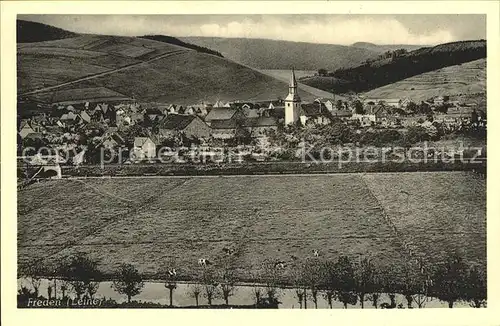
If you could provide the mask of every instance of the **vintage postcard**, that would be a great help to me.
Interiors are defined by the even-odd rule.
[[[11,233],[1,247],[11,246],[8,280],[2,267],[2,300],[8,300],[18,319],[41,310],[55,316],[60,309],[104,313],[109,308],[127,310],[145,308],[183,319],[185,309],[238,309],[250,316],[260,309],[323,311],[332,316],[344,309],[387,321],[398,312],[422,316],[421,323],[441,325],[457,321],[491,325],[495,300],[493,267],[498,258],[490,245],[490,230],[496,217],[491,155],[495,156],[491,131],[498,115],[491,106],[498,83],[498,20],[498,2],[448,2],[412,4],[391,11],[392,3],[343,3],[312,3],[309,11],[306,3],[234,3],[192,4],[152,2],[157,11],[132,10],[128,5],[88,3],[38,3],[28,6],[2,3],[2,62],[2,102],[2,234]],[[418,322],[413,317],[399,320],[399,325]],[[450,317],[440,321],[437,312]],[[454,5],[457,12],[445,11]]]

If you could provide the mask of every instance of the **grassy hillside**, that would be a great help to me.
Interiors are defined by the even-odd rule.
[[[442,44],[434,47],[426,48],[422,48],[406,53],[400,53],[382,57],[376,60],[371,59],[364,63],[356,67],[343,69],[338,69],[331,73],[326,77],[304,79],[300,81],[305,84],[328,91],[344,93],[350,91],[360,92],[367,91],[386,85],[394,83],[413,76],[450,66],[461,64],[480,59],[486,58],[486,41],[482,40],[476,41],[465,41]]]
[[[51,41],[18,44],[17,51],[18,77],[17,81],[19,94],[79,79],[84,77],[143,62],[153,57],[181,50],[188,51],[185,48],[161,42],[131,38],[93,35],[83,35],[75,37]]]
[[[312,70],[316,71],[321,68],[333,70],[343,67],[350,67],[355,66],[367,59],[376,56],[378,53],[367,49],[331,44],[321,44],[259,39],[229,38],[201,37],[181,37],[182,40],[212,49],[222,53],[225,57],[244,64],[254,68],[263,69],[290,69],[293,67],[298,70]]]
[[[17,20],[16,27],[17,43],[39,42],[43,41],[52,40],[75,37],[78,34],[51,26],[39,23],[28,21],[21,20]]]
[[[323,259],[336,259],[340,254],[357,258],[360,254],[372,257],[374,262],[383,266],[390,264],[400,265],[402,260],[411,258],[402,243],[408,242],[416,257],[423,257],[431,263],[441,262],[453,252],[459,252],[466,261],[485,264],[486,254],[485,181],[471,173],[419,173],[343,174],[324,176],[260,176],[193,178],[108,179],[66,180],[31,185],[18,193],[18,258],[20,263],[41,259],[51,262],[74,252],[86,252],[99,261],[103,272],[113,273],[121,262],[131,262],[148,275],[156,274],[164,261],[174,258],[182,279],[190,278],[197,267],[197,259],[204,257],[216,262],[225,255],[221,248],[235,247],[235,264],[239,279],[251,279],[266,260],[290,260],[292,254],[302,260],[311,257],[312,249],[318,249]],[[394,224],[398,232],[393,231]]]
[[[233,100],[263,100],[286,96],[288,89],[287,83],[281,81],[248,68],[222,58],[193,51],[188,51],[137,66],[120,72],[89,80],[82,81],[61,89],[74,89],[94,87],[105,87],[122,94],[133,96],[144,101],[186,103],[195,103],[200,101]],[[315,95],[303,91],[299,94],[305,100],[313,100]]]
[[[113,100],[133,97],[142,101],[193,103],[201,101],[232,100],[266,100],[286,96],[288,88],[286,83],[254,70],[218,56],[210,54],[196,46],[190,46],[165,37],[160,41],[142,38],[95,35],[79,35],[75,37],[48,41],[18,44],[17,49],[18,53],[17,58],[18,76],[17,83],[19,95],[24,98],[50,103],[55,102],[82,101],[97,98],[101,100]],[[305,100],[311,100],[318,96],[303,90],[300,96]],[[98,90],[94,95],[90,90]]]
[[[395,83],[371,90],[364,94],[370,98],[396,98],[409,97],[418,102],[433,97],[442,95],[457,96],[486,93],[486,59],[481,59],[459,65],[452,66],[421,74],[408,78],[402,80]]]

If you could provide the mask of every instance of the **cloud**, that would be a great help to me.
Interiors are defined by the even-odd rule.
[[[293,41],[350,45],[355,42],[369,42],[379,44],[403,44],[430,45],[448,42],[457,40],[457,36],[453,34],[453,29],[429,23],[423,31],[416,32],[411,30],[400,21],[395,18],[375,15],[369,16],[360,16],[338,15],[334,17],[323,15],[305,17],[288,15],[264,15],[257,17],[239,15],[227,16],[127,16],[121,15],[99,16],[37,16],[34,20],[77,32],[129,36],[151,34],[161,34],[181,37],[183,36],[231,37],[260,38]]]
[[[235,37],[262,38],[319,43],[346,44],[362,41],[380,44],[438,44],[453,41],[455,36],[448,30],[436,30],[427,34],[413,34],[401,23],[394,19],[377,20],[371,19],[353,19],[329,22],[320,21],[316,22],[311,20],[306,22],[280,21],[272,19],[264,22],[258,23],[250,21],[235,21],[219,24],[213,23],[200,25],[199,29],[190,30],[190,36]],[[175,33],[180,36],[183,30],[168,28],[167,32]]]

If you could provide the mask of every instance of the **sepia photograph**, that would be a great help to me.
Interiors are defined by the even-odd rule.
[[[488,307],[487,246],[487,14],[337,14],[331,13],[207,14],[116,14],[110,13],[17,14],[15,19],[16,67],[16,130],[17,201],[10,203],[17,217],[15,224],[17,309],[104,309],[108,308],[203,309],[400,309],[484,309]]]

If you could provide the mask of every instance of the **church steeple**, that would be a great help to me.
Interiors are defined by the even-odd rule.
[[[298,94],[297,89],[297,82],[295,76],[294,70],[292,67],[292,71],[290,79],[288,96],[285,99],[285,124],[293,123],[297,121],[299,117],[299,113],[301,105],[301,100]]]
[[[294,70],[292,67],[292,71],[289,84],[289,93],[286,99],[287,100],[293,101],[296,102],[300,102],[301,100],[298,94],[297,89],[297,84],[295,76]]]
[[[292,68],[292,73],[291,75],[289,87],[293,87],[296,88],[297,86],[296,78],[295,77],[294,68]]]

